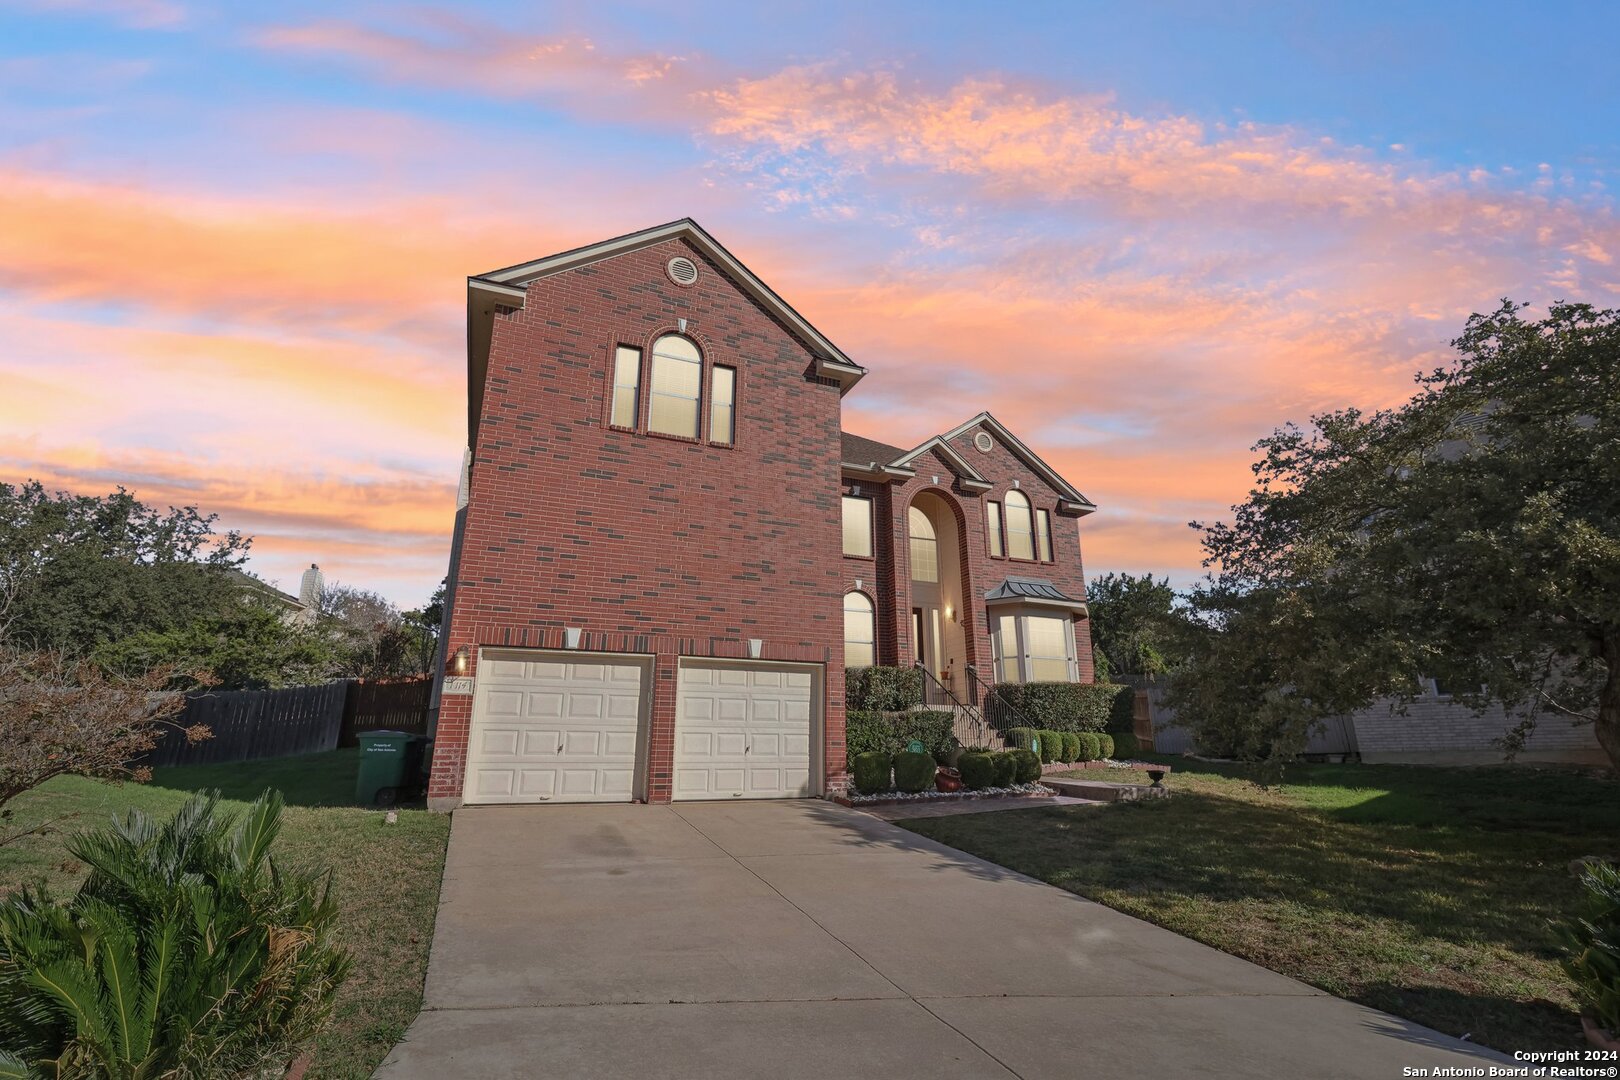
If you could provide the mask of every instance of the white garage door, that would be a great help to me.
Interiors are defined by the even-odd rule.
[[[464,799],[469,803],[630,801],[634,794],[638,741],[647,682],[645,663],[629,657],[501,651],[483,653],[479,661]]]
[[[787,798],[813,796],[811,755],[813,707],[817,707],[815,668],[792,666],[747,665],[738,663],[684,662],[679,670],[674,790],[674,799]]]

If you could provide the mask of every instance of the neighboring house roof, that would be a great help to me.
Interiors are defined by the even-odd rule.
[[[987,606],[1010,603],[1031,603],[1045,606],[1062,607],[1077,611],[1084,615],[1088,612],[1085,603],[1068,596],[1046,579],[1009,576],[983,596]]]
[[[815,355],[817,375],[835,380],[844,394],[868,371],[853,361],[690,217],[478,275],[468,277],[469,363],[487,360],[488,330],[486,321],[497,307],[522,308],[526,298],[526,286],[535,280],[674,239],[684,239],[717,266],[748,295],[799,339]],[[471,434],[475,434],[477,414],[469,416]]]
[[[292,610],[302,611],[305,606],[299,598],[274,587],[261,579],[249,573],[233,568],[228,571],[240,584],[265,598]]]

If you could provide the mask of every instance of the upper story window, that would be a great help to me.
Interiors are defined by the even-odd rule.
[[[650,369],[648,431],[694,439],[699,438],[702,360],[696,346],[685,337],[671,334],[660,337],[653,345]]]
[[[870,666],[875,663],[875,608],[872,600],[861,592],[848,592],[844,598],[844,628],[845,666],[849,668]]]
[[[870,558],[873,553],[872,504],[870,499],[846,494],[842,499],[843,555]]]
[[[1003,537],[1002,506],[997,502],[991,501],[986,503],[988,550],[991,557],[1000,558],[1005,556],[1005,549]]]
[[[1008,552],[1012,558],[1032,561],[1036,558],[1035,551],[1034,525],[1029,501],[1023,493],[1015,489],[1007,492],[1004,499],[1005,507]]]
[[[709,438],[712,443],[730,445],[734,442],[736,371],[733,367],[716,365],[712,368],[710,384],[710,413]]]
[[[611,422],[613,426],[634,429],[637,425],[639,409],[639,398],[642,351],[625,345],[616,348],[615,359]]]
[[[933,525],[926,513],[914,505],[908,512],[908,523],[911,581],[934,583],[939,582],[938,544]]]
[[[1037,540],[1039,556],[1042,561],[1049,562],[1054,562],[1050,518],[1049,512],[1043,508],[1036,512]]]

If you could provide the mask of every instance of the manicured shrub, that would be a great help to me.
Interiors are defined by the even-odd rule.
[[[163,825],[134,810],[113,826],[74,835],[67,849],[91,870],[75,894],[63,902],[43,888],[23,888],[0,902],[0,1073],[7,1076],[164,1077],[281,1076],[299,1050],[323,1030],[350,965],[350,956],[331,941],[338,913],[327,872],[281,866],[269,854],[281,826],[282,798],[267,791],[238,818],[218,812],[218,792],[195,794]]]
[[[1087,762],[1098,760],[1100,752],[1100,746],[1098,734],[1090,732],[1077,733],[1080,743],[1078,761]]]
[[[846,712],[846,751],[851,758],[865,753],[891,751],[892,728],[882,714],[868,710],[851,710]]]
[[[1576,1000],[1598,1025],[1614,1034],[1620,1034],[1620,867],[1609,863],[1590,863],[1581,877],[1584,889],[1583,909],[1577,917],[1555,927],[1565,952],[1561,965],[1574,984]]]
[[[874,794],[890,790],[893,756],[884,751],[868,751],[856,755],[852,760],[852,772],[855,785],[858,791],[864,794]]]
[[[1007,787],[1016,783],[1017,761],[1014,755],[1015,751],[1004,751],[991,755],[995,787]]]
[[[1070,731],[1061,733],[1061,737],[1063,741],[1063,752],[1062,761],[1071,763],[1081,761],[1081,738],[1079,733]]]
[[[978,790],[994,786],[994,776],[993,755],[988,753],[971,752],[962,754],[958,760],[957,767],[960,773],[965,787],[971,790]]]
[[[902,712],[922,703],[923,693],[922,673],[918,669],[887,666],[871,666],[846,669],[846,709],[881,712]]]
[[[895,785],[901,792],[916,793],[933,789],[937,768],[937,764],[933,756],[927,753],[901,752],[895,756],[893,765]]]
[[[1099,744],[1098,760],[1114,758],[1115,753],[1115,738],[1107,733],[1099,733],[1097,737]]]
[[[1012,748],[1031,749],[1035,739],[1039,733],[1032,727],[1015,727],[1007,730],[1003,735],[1006,741]]]
[[[1038,728],[1079,731],[1130,730],[1135,692],[1131,687],[1104,683],[1066,683],[1036,682],[1023,684],[1001,683],[995,686],[995,696],[1015,710],[1022,721]]]
[[[1113,752],[1110,756],[1120,759],[1129,759],[1140,753],[1139,744],[1134,734],[1126,732],[1116,732],[1111,734],[1113,745]]]
[[[944,764],[955,746],[952,713],[937,711],[915,711],[893,714],[885,714],[870,710],[854,710],[846,713],[846,749],[851,756],[868,752],[900,753],[915,739],[922,743],[925,751]]]
[[[1017,749],[1006,752],[1014,759],[1016,765],[1015,782],[1021,784],[1031,783],[1039,780],[1042,775],[1042,769],[1040,760],[1033,752],[1023,749]]]
[[[1050,763],[1057,762],[1062,749],[1062,734],[1046,730],[1037,731],[1038,741],[1038,752],[1042,763]]]

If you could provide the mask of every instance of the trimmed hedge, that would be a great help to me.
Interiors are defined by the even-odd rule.
[[[846,669],[846,709],[853,711],[902,712],[921,704],[923,700],[923,675],[918,669],[888,666],[871,666]]]
[[[1039,748],[1038,752],[1040,759],[1043,763],[1052,763],[1057,761],[1062,748],[1062,740],[1060,735],[1051,731],[1041,730],[1037,732]]]
[[[932,754],[924,753],[903,752],[896,755],[894,759],[894,771],[895,785],[901,792],[916,793],[933,789],[935,782],[937,764]]]
[[[1111,755],[1119,759],[1130,758],[1140,753],[1140,747],[1138,741],[1133,733],[1125,732],[1116,732],[1111,735],[1113,746],[1113,751]]]
[[[1061,736],[1064,744],[1064,754],[1062,761],[1071,763],[1083,760],[1080,756],[1082,744],[1080,733],[1074,732],[1062,732]]]
[[[1075,683],[1035,682],[1031,683],[997,683],[994,689],[1000,697],[1015,708],[1029,724],[1041,728],[1063,731],[1086,731],[1131,730],[1134,691],[1131,687],[1104,683]]]
[[[1004,737],[1007,743],[1014,748],[1025,749],[1030,749],[1039,732],[1035,729],[1030,727],[1015,727],[1006,730]]]
[[[957,767],[961,775],[965,789],[978,790],[994,786],[995,774],[992,754],[973,752],[963,754],[958,760]]]
[[[1017,771],[1017,762],[1013,755],[1014,752],[1006,751],[992,754],[991,758],[995,787],[1008,787],[1015,783]]]
[[[852,760],[852,777],[857,790],[863,794],[875,794],[890,790],[890,777],[893,761],[889,753],[878,751],[869,751],[855,755]]]
[[[1107,733],[1102,733],[1097,736],[1100,744],[1098,759],[1110,759],[1114,757],[1115,751],[1115,738],[1111,735]]]
[[[1085,762],[1098,760],[1100,753],[1100,742],[1097,734],[1090,732],[1077,733],[1080,741],[1079,760]]]
[[[1006,752],[1014,759],[1017,766],[1015,777],[1016,782],[1022,784],[1032,783],[1040,779],[1042,772],[1041,762],[1034,753],[1026,749],[1017,749]]]
[[[892,754],[904,751],[911,740],[915,739],[923,744],[925,750],[943,764],[955,747],[952,713],[936,711],[916,711],[893,714],[886,714],[868,710],[859,710],[846,713],[846,752],[851,755],[868,752],[886,752]]]

